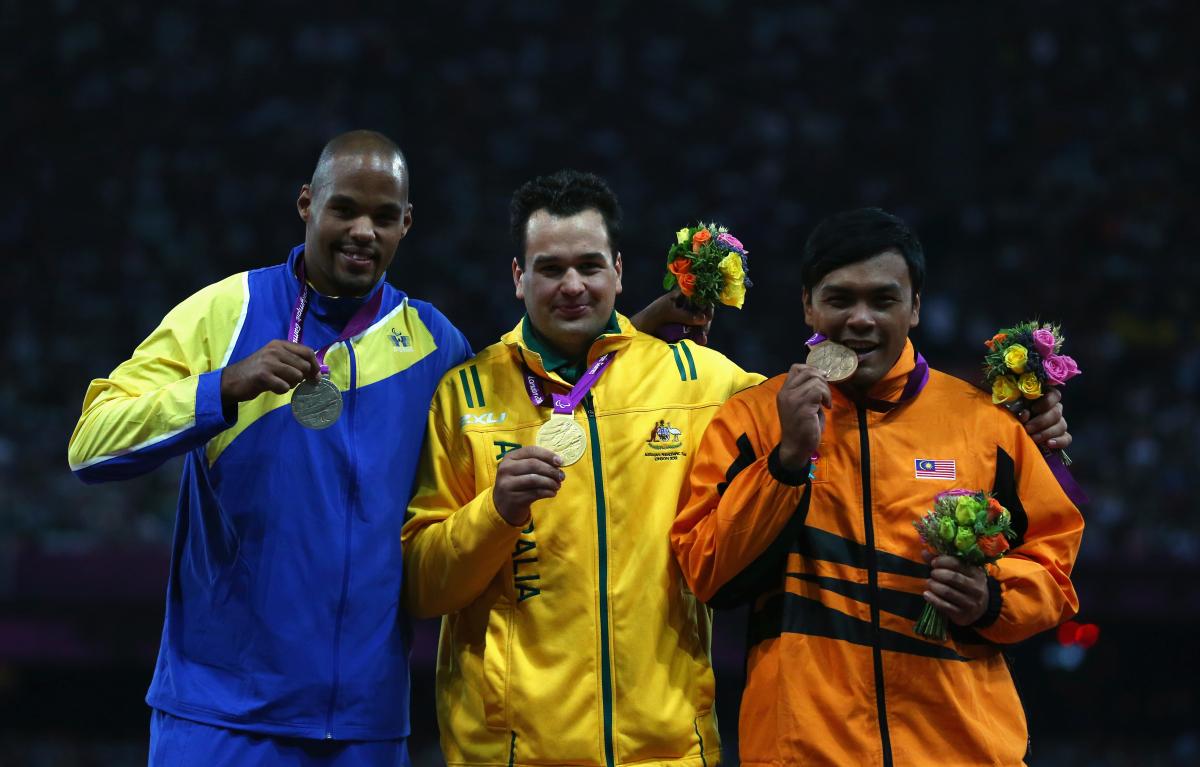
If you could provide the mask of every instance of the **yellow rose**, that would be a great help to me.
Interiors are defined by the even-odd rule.
[[[746,289],[741,279],[739,279],[732,282],[727,282],[719,297],[721,303],[730,306],[741,309],[743,305]]]
[[[994,404],[1002,405],[1017,401],[1021,395],[1016,380],[1011,376],[1000,376],[993,382],[992,391],[992,399]]]
[[[1015,373],[1020,374],[1025,373],[1028,356],[1028,352],[1026,348],[1019,344],[1012,344],[1005,352],[1004,361],[1008,368]]]
[[[690,239],[688,227],[684,227],[677,232],[677,244],[684,244],[688,243]]]
[[[1018,384],[1021,393],[1025,399],[1036,399],[1042,397],[1042,392],[1041,383],[1035,374],[1031,372],[1027,372],[1019,377]]]
[[[731,252],[718,263],[718,270],[724,278],[724,286],[719,297],[723,304],[733,306],[740,309],[743,304],[745,294],[744,277],[745,276],[740,255]]]

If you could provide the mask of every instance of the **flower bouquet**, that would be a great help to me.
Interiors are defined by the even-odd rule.
[[[1011,514],[990,493],[955,488],[935,496],[932,510],[913,523],[921,539],[933,554],[952,556],[967,564],[981,566],[993,563],[1005,555],[1009,548],[1008,540],[1017,537],[1011,526]],[[927,603],[915,627],[915,633],[942,642],[947,636],[946,618],[932,605]]]
[[[985,383],[991,388],[993,404],[1006,406],[1015,413],[1027,407],[1027,401],[1042,398],[1045,386],[1061,386],[1081,372],[1073,358],[1060,354],[1064,338],[1058,325],[1046,325],[1035,322],[1023,322],[1011,328],[1004,328],[984,343],[988,350],[984,359]],[[1071,462],[1065,452],[1060,451],[1063,464],[1069,466]]]
[[[666,274],[663,281],[663,289],[670,290],[677,285],[682,295],[695,309],[708,310],[718,303],[741,309],[744,301],[746,289],[753,285],[748,277],[748,252],[739,240],[730,233],[726,227],[710,223],[680,229],[676,234],[676,241],[668,251]],[[673,343],[687,335],[687,325],[667,325],[659,331],[659,336]]]

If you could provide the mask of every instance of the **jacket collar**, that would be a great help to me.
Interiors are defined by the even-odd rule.
[[[309,302],[308,311],[311,316],[324,323],[336,326],[345,324],[361,306],[373,297],[376,292],[382,289],[386,279],[385,274],[366,295],[355,297],[342,297],[328,296],[321,293],[309,282]],[[298,263],[303,257],[305,246],[301,244],[292,248],[287,261],[287,272],[294,299],[301,287],[297,273]]]
[[[539,377],[569,385],[568,376],[574,381],[579,371],[572,368],[584,368],[604,354],[627,346],[638,332],[627,318],[614,311],[606,327],[590,346],[585,365],[574,365],[551,349],[532,327],[527,315],[511,330],[500,339],[530,371]]]
[[[906,339],[905,346],[896,362],[885,376],[870,389],[864,398],[840,387],[836,387],[845,397],[857,406],[870,410],[886,412],[896,408],[920,394],[928,381],[929,375],[928,365],[924,358],[915,348],[910,339]]]

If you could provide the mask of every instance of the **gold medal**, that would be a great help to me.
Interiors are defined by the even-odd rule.
[[[838,382],[843,381],[851,377],[857,369],[858,361],[857,354],[846,346],[827,340],[812,347],[807,357],[806,364],[820,369],[826,373],[827,379],[831,382]]]
[[[537,446],[550,450],[561,456],[564,466],[568,466],[578,461],[586,450],[586,439],[583,428],[577,423],[571,415],[555,413],[539,428],[536,438]]]
[[[340,391],[327,375],[322,375],[314,381],[304,380],[292,391],[291,406],[294,418],[304,427],[316,430],[325,429],[337,421],[340,415],[343,403]]]

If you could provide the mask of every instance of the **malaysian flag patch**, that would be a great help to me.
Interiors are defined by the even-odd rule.
[[[915,478],[922,479],[956,480],[956,464],[954,460],[915,459]]]

